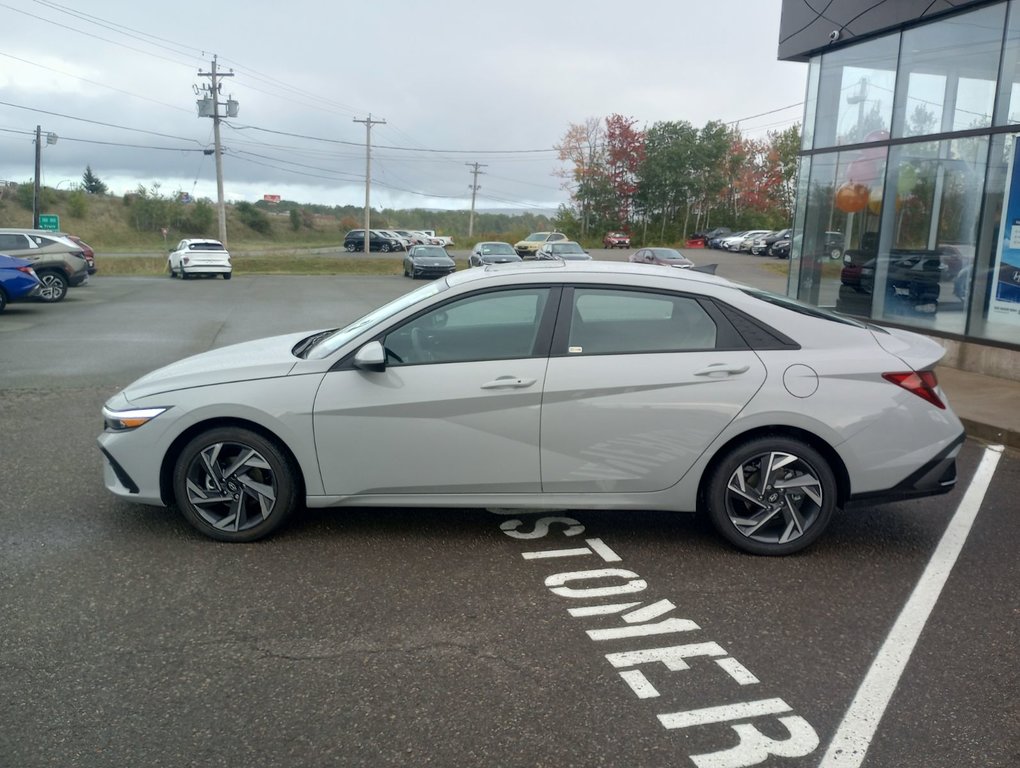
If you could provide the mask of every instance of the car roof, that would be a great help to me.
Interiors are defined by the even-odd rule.
[[[445,278],[451,287],[478,281],[502,282],[505,277],[521,276],[543,281],[568,283],[580,279],[590,278],[595,282],[603,282],[608,285],[614,285],[619,278],[632,277],[643,280],[650,278],[666,278],[677,283],[668,287],[683,288],[682,282],[692,282],[724,288],[742,289],[742,285],[714,275],[686,270],[678,270],[673,267],[605,261],[539,261],[514,262],[458,271]]]

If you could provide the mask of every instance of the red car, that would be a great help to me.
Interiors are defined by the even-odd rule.
[[[70,235],[66,236],[81,248],[82,254],[86,262],[89,275],[95,274],[97,270],[95,263],[95,257],[94,250],[86,243],[76,236]]]
[[[605,248],[630,248],[630,236],[623,232],[608,232],[603,239],[603,244]]]

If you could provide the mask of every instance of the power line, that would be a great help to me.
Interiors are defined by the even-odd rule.
[[[0,101],[0,105],[7,106],[32,112],[49,115],[106,127],[113,128],[184,141],[188,141],[200,144],[197,140],[190,138],[177,136],[149,130],[135,128],[78,117],[61,113],[24,106],[4,101]]]

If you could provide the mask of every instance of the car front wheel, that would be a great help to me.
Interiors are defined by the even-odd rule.
[[[202,433],[188,443],[180,454],[174,467],[173,486],[176,505],[190,524],[206,536],[226,542],[249,542],[265,537],[281,526],[296,508],[298,500],[296,474],[290,461],[276,443],[252,431],[237,427],[221,427]]]
[[[786,555],[802,550],[818,539],[830,521],[836,503],[836,485],[833,473],[826,460],[813,448],[800,440],[784,437],[766,437],[752,440],[732,448],[716,467],[708,485],[707,508],[713,525],[724,538],[739,549],[758,555]]]
[[[68,289],[68,281],[61,272],[51,271],[41,271],[37,273],[42,285],[39,297],[43,302],[52,303],[61,301],[66,297]]]
[[[357,249],[357,245],[354,243],[349,243],[345,245],[345,249],[349,252],[354,253]]]

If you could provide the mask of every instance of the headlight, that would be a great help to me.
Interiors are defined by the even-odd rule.
[[[112,431],[126,431],[135,429],[147,423],[168,409],[164,407],[147,408],[118,411],[111,410],[104,406],[102,410],[105,428]]]

